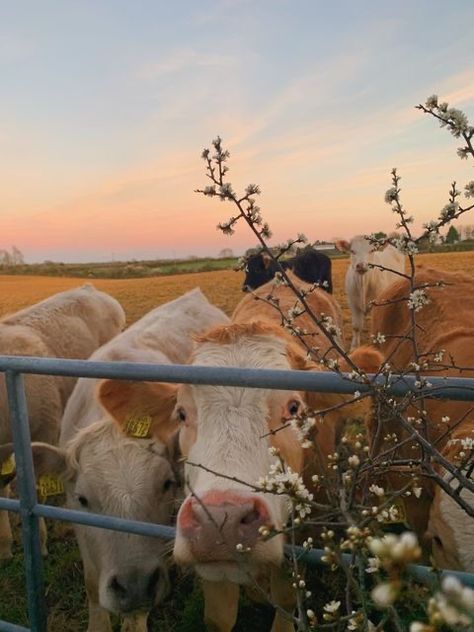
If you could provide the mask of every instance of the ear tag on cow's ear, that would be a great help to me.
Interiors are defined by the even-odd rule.
[[[15,463],[14,456],[12,453],[8,459],[1,464],[0,472],[0,476],[8,476],[14,473],[15,469]]]
[[[131,416],[125,421],[124,429],[127,435],[131,437],[138,438],[145,438],[149,437],[150,430],[152,423],[152,417],[148,415],[136,416]]]
[[[59,495],[65,492],[64,486],[61,480],[55,475],[47,474],[48,475],[43,475],[39,478],[37,487],[39,496],[45,498],[51,496]]]

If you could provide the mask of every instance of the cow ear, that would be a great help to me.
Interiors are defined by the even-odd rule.
[[[38,478],[44,475],[53,475],[60,476],[65,474],[67,469],[66,455],[65,451],[55,446],[40,442],[32,443],[32,450],[35,473],[37,478]]]
[[[346,240],[337,240],[335,243],[336,249],[342,252],[346,253],[350,252],[350,243]]]
[[[363,371],[366,373],[377,373],[380,369],[384,361],[384,359],[380,351],[369,345],[366,345],[359,347],[349,354],[349,358]],[[351,371],[352,369],[345,360],[341,362],[341,371]]]
[[[45,443],[37,442],[31,443],[33,461],[36,479],[46,474],[59,475],[63,475],[66,470],[66,463],[65,452],[59,448]],[[15,478],[16,464],[14,458],[14,451],[12,442],[0,446],[0,480],[8,481]]]
[[[101,382],[98,389],[98,398],[100,403],[105,410],[114,420],[125,434],[132,437],[141,438],[154,436],[165,443],[178,426],[178,421],[174,419],[172,414],[176,403],[177,385],[165,383],[151,382],[142,382],[108,379]]]
[[[272,257],[267,253],[263,252],[265,253],[262,253],[262,259],[265,270],[266,269],[269,267],[272,261]]]

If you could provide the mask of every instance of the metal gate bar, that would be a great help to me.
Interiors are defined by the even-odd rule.
[[[98,362],[14,356],[2,356],[0,360],[0,372],[5,372],[12,427],[20,500],[0,498],[0,509],[21,513],[30,629],[0,620],[0,632],[46,632],[46,614],[38,518],[42,517],[172,540],[175,531],[172,527],[128,520],[115,517],[88,513],[39,504],[37,500],[25,393],[22,373],[29,373],[81,377],[155,381],[236,386],[259,388],[345,393],[367,392],[371,386],[349,380],[347,376],[340,376],[334,373],[205,367],[192,367],[184,365],[163,365]],[[474,401],[474,379],[429,377],[432,387],[421,389],[415,388],[415,376],[393,376],[389,383],[389,390],[393,396],[402,396],[411,391],[424,396],[463,401]],[[436,581],[436,575],[429,566],[411,565],[408,572],[417,580],[427,585]],[[309,565],[323,565],[321,558],[323,551],[317,550],[307,551],[299,547],[285,547],[288,553],[295,552]],[[455,575],[465,584],[474,587],[474,574],[443,570],[442,576]],[[379,376],[374,383],[385,385],[385,378]],[[350,563],[350,556],[343,555],[344,563]]]

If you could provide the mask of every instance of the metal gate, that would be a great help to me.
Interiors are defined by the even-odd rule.
[[[172,527],[71,510],[38,503],[33,465],[23,374],[38,374],[60,376],[125,379],[129,380],[221,385],[286,390],[312,391],[351,394],[355,391],[366,392],[371,388],[367,385],[355,383],[335,373],[205,367],[178,365],[161,365],[99,362],[14,356],[0,356],[0,372],[5,373],[18,482],[19,500],[0,498],[0,509],[19,513],[21,518],[30,629],[0,620],[0,632],[47,632],[43,568],[40,546],[38,518],[41,517],[153,537],[173,539],[175,531]],[[430,397],[463,401],[474,401],[474,379],[429,377],[430,388],[415,391]],[[415,378],[408,376],[393,376],[390,385],[391,394],[401,396],[415,388]],[[436,578],[431,568],[413,564],[408,571],[418,581],[429,584]],[[322,565],[322,551],[314,550],[308,552],[296,546],[299,555],[309,564]],[[474,587],[474,574],[444,571],[443,574],[456,575],[464,584]],[[385,378],[380,378],[380,383],[385,383]]]

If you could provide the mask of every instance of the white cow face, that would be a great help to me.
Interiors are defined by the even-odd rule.
[[[194,565],[199,574],[210,580],[226,579],[239,583],[245,583],[258,565],[265,563],[280,564],[283,542],[281,535],[264,542],[260,536],[260,529],[265,526],[281,529],[289,516],[287,498],[263,493],[253,488],[260,477],[267,475],[274,459],[269,452],[270,445],[278,446],[283,457],[294,471],[302,468],[302,449],[291,427],[270,436],[270,430],[281,427],[282,422],[303,409],[303,402],[300,393],[238,387],[202,386],[183,386],[178,395],[176,414],[181,424],[180,437],[181,450],[186,457],[185,478],[188,495],[179,512],[174,554],[178,563]],[[214,330],[200,340],[192,363],[202,366],[291,369],[286,349],[287,341],[272,328],[268,331],[261,324],[233,325]],[[240,546],[250,549],[243,562],[238,553]]]
[[[373,254],[375,251],[373,245],[364,236],[355,236],[350,242],[341,240],[336,242],[336,246],[340,251],[349,253],[351,257],[350,265],[354,273],[358,274],[362,276],[369,270],[369,263],[371,263],[373,258]]]
[[[38,475],[43,471],[51,471],[62,476],[65,481],[68,506],[73,509],[152,523],[169,524],[173,514],[178,485],[172,455],[162,441],[154,436],[140,439],[127,436],[125,432],[125,420],[140,410],[157,424],[161,418],[162,423],[150,429],[158,436],[165,426],[168,433],[172,426],[168,422],[175,400],[168,386],[160,384],[143,384],[107,380],[101,384],[99,395],[101,402],[113,417],[101,420],[83,430],[62,450],[43,444],[34,445],[35,467]],[[168,578],[166,554],[168,546],[160,539],[83,526],[74,525],[84,565],[86,584],[89,594],[95,594],[103,608],[120,614],[149,609],[160,601],[168,589]],[[148,399],[146,405],[141,410],[137,404],[145,393]]]

